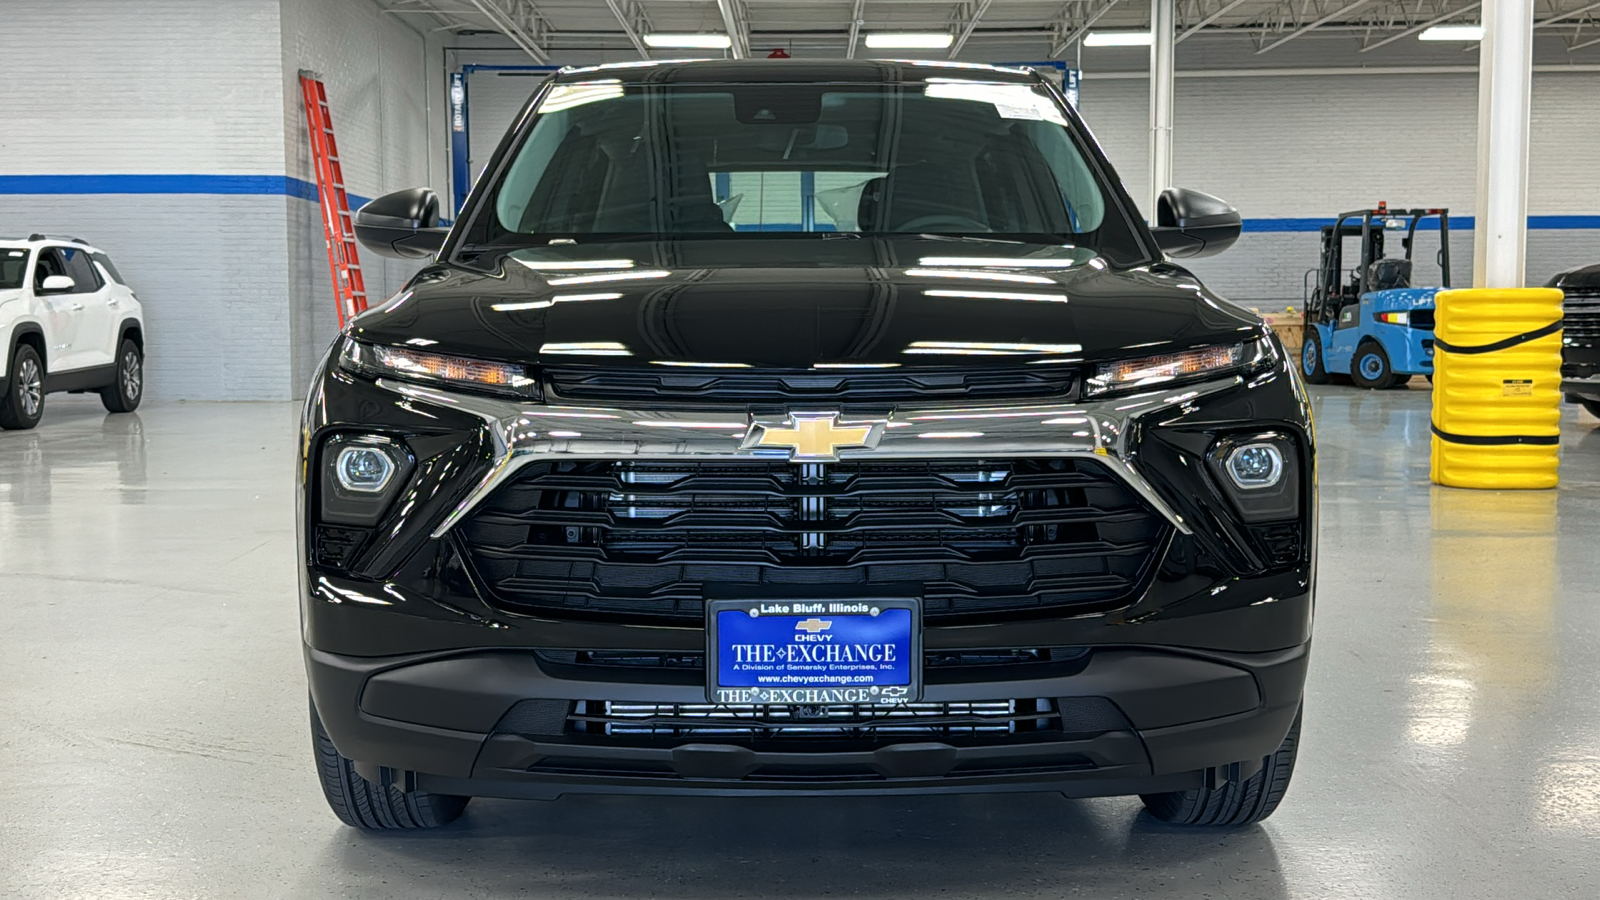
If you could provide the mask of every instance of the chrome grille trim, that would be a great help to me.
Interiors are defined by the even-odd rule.
[[[1094,401],[1056,404],[896,410],[888,416],[881,440],[875,448],[840,448],[840,460],[928,460],[1007,457],[1080,457],[1102,462],[1182,534],[1193,530],[1156,492],[1130,457],[1129,434],[1135,421],[1244,384],[1242,377],[1231,375],[1217,380]],[[383,377],[376,385],[410,400],[469,412],[484,420],[492,440],[496,462],[473,490],[431,533],[441,538],[524,465],[538,460],[692,460],[786,458],[743,448],[752,418],[745,412],[637,410],[591,407],[530,405],[486,396],[450,392]],[[580,432],[578,437],[552,437],[547,430]]]

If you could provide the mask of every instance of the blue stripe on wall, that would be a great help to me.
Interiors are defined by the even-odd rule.
[[[181,174],[131,175],[88,174],[82,175],[0,175],[0,194],[39,194],[62,195],[95,194],[191,194],[214,195],[275,195],[315,201],[319,193],[314,183],[290,176]],[[370,200],[350,192],[348,196],[353,207],[359,207]]]
[[[266,175],[218,175],[198,174],[140,175],[83,174],[79,175],[0,175],[0,194],[43,194],[47,195],[128,194],[273,195],[287,196],[310,201],[318,199],[315,183],[288,176]],[[1248,233],[1276,233],[1315,232],[1334,222],[1332,218],[1285,218],[1246,218],[1243,230]],[[1535,230],[1600,230],[1600,215],[1534,215],[1529,217],[1529,228]],[[1458,216],[1451,219],[1454,228],[1470,231],[1474,225],[1474,216]],[[352,207],[359,207],[371,199],[351,193],[349,197]],[[1422,230],[1437,230],[1437,219],[1429,218],[1418,227]]]
[[[1243,231],[1256,233],[1315,232],[1334,223],[1334,218],[1264,218],[1245,220]],[[1600,229],[1600,215],[1533,215],[1528,217],[1528,227],[1532,230],[1575,230]],[[1451,227],[1460,230],[1473,230],[1475,223],[1475,216],[1451,216]],[[1426,218],[1419,224],[1419,231],[1438,231],[1439,224],[1437,218]]]

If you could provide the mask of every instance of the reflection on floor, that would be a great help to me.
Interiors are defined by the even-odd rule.
[[[105,416],[97,401],[55,397],[37,431],[0,433],[0,897],[819,897],[1035,897],[1421,898],[1600,897],[1600,422],[1565,411],[1562,489],[1544,493],[1474,493],[1428,486],[1428,394],[1420,381],[1412,391],[1318,390],[1315,397],[1323,492],[1319,616],[1300,771],[1282,810],[1263,827],[1232,833],[1185,833],[1155,824],[1130,800],[1069,801],[1047,795],[831,800],[572,798],[544,805],[480,801],[456,827],[430,835],[364,836],[342,828],[324,808],[311,774],[298,646],[290,476],[296,407],[288,404],[159,404],[128,416]]]

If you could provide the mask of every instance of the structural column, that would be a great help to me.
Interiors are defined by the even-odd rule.
[[[1172,184],[1174,75],[1175,67],[1175,0],[1152,0],[1152,38],[1150,64],[1150,94],[1149,201],[1146,212],[1153,223],[1156,215],[1156,204],[1161,192]]]
[[[1520,288],[1524,285],[1525,265],[1533,15],[1533,0],[1485,0],[1482,7],[1485,33],[1480,50],[1476,220],[1474,234],[1474,287]]]

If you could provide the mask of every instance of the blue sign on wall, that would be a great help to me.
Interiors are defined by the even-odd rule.
[[[452,178],[454,198],[453,210],[457,215],[464,205],[470,185],[468,129],[467,124],[467,94],[465,72],[450,73],[450,123]]]

